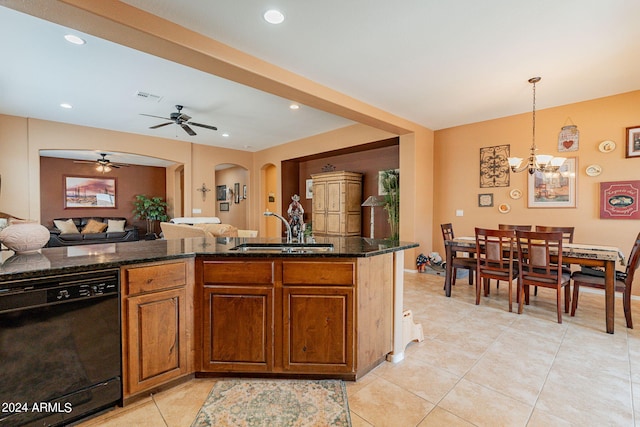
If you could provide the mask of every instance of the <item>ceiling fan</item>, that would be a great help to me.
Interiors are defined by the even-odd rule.
[[[149,127],[151,129],[155,129],[174,123],[182,127],[188,134],[192,136],[197,135],[189,125],[196,126],[212,130],[217,130],[217,127],[213,126],[189,121],[191,117],[181,112],[184,106],[180,105],[176,105],[177,112],[171,113],[169,118],[146,114],[141,114],[141,115],[163,119],[171,121],[164,123]]]
[[[106,158],[107,153],[100,153],[101,158],[100,158],[95,161],[75,160],[74,163],[96,164],[96,170],[97,170],[103,173],[108,172],[113,168],[127,167],[131,165],[123,163],[114,163]]]

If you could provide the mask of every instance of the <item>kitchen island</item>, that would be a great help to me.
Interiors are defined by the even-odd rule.
[[[83,274],[89,271],[120,270],[121,288],[123,399],[133,398],[192,374],[199,376],[244,375],[268,377],[299,377],[357,379],[386,359],[396,362],[402,359],[406,342],[403,336],[403,251],[418,244],[356,237],[317,237],[314,245],[281,247],[279,239],[205,238],[148,241],[43,249],[37,253],[17,255],[7,251],[0,252],[0,296],[26,292],[30,282],[57,275]]]

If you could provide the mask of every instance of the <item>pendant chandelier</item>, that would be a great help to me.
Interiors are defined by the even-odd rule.
[[[523,164],[523,158],[515,157],[509,157],[508,161],[511,171],[515,173],[526,171],[533,175],[536,171],[544,173],[553,173],[558,171],[566,159],[562,157],[555,157],[551,155],[540,154],[536,154],[537,149],[535,140],[536,122],[536,85],[541,79],[541,77],[533,77],[527,81],[533,85],[533,98],[532,121],[532,143],[527,161]]]

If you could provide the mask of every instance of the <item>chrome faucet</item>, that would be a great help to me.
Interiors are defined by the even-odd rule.
[[[286,227],[287,232],[286,243],[292,243],[292,232],[291,227],[289,223],[285,218],[278,214],[270,211],[266,211],[265,213],[264,211],[264,216],[273,216],[278,218],[283,222]]]

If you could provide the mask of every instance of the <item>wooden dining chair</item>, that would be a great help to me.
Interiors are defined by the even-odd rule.
[[[628,328],[633,328],[631,309],[631,290],[635,272],[640,264],[640,232],[636,238],[632,249],[624,272],[616,271],[615,284],[615,292],[623,292],[623,304],[626,321]],[[604,289],[604,272],[601,274],[595,270],[592,274],[581,272],[574,272],[571,277],[573,281],[573,298],[571,310],[571,316],[574,316],[578,305],[579,289],[582,286],[586,286],[600,289]]]
[[[490,279],[494,279],[509,282],[509,311],[512,312],[512,303],[513,299],[512,284],[513,280],[518,277],[518,272],[515,262],[515,239],[516,235],[514,230],[496,230],[479,228],[475,228],[476,246],[476,259],[477,263],[476,272],[476,306],[480,303],[481,288],[484,288],[484,293],[485,297],[489,295],[489,283]]]
[[[473,277],[475,274],[476,266],[476,262],[475,258],[467,257],[456,257],[456,254],[454,252],[452,263],[452,273],[451,284],[455,286],[457,271],[458,268],[463,269],[467,269],[469,272],[469,285],[473,285]],[[442,235],[445,241],[455,239],[452,223],[441,224]]]
[[[563,236],[563,243],[573,243],[574,233],[575,227],[565,226],[536,226],[535,231],[540,232],[562,232]],[[563,268],[564,272],[571,274],[571,269],[570,264],[564,263]],[[534,295],[537,296],[538,289],[536,286],[534,290]]]
[[[565,312],[569,313],[569,308],[571,295],[570,290],[570,275],[564,272],[562,266],[562,249],[563,237],[562,232],[532,232],[516,230],[518,253],[518,264],[519,272],[518,283],[519,313],[523,313],[523,303],[529,303],[529,286],[537,286],[556,289],[557,315],[558,323],[562,323],[562,292],[564,288],[564,304]],[[557,261],[552,261],[552,257],[557,257]]]
[[[499,224],[498,226],[499,230],[516,230],[527,231],[531,231],[532,227],[531,225],[519,225],[503,224]]]

